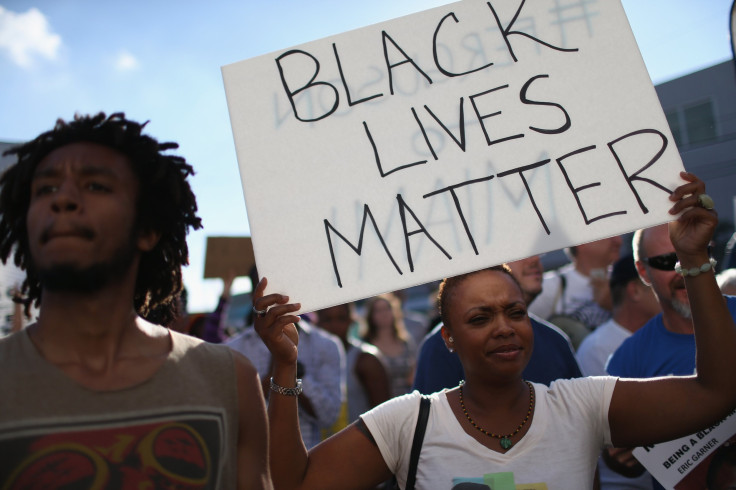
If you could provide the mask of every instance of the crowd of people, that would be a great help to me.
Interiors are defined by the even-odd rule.
[[[736,298],[731,297],[734,270],[719,270],[709,248],[718,219],[701,180],[683,171],[681,185],[671,193],[672,222],[634,232],[630,254],[620,236],[568,248],[569,265],[545,273],[539,255],[442,280],[435,307],[420,320],[403,305],[400,291],[299,315],[298,299],[267,291],[268,279],[251,273],[253,306],[238,333],[226,321],[234,273],[223,279],[223,291],[215,312],[190,316],[180,268],[188,263],[187,231],[202,227],[188,179],[193,169],[183,158],[167,153],[178,145],[158,142],[121,113],[60,120],[52,130],[8,151],[18,159],[0,180],[0,256],[28,273],[17,294],[27,314],[33,305],[40,311],[34,322],[1,340],[0,417],[0,488],[26,488],[31,482],[63,488],[392,488],[493,488],[511,480],[534,488],[583,489],[661,488],[632,454],[633,448],[683,437],[717,423],[736,408],[736,324]],[[736,468],[732,447],[726,443],[713,460],[727,468]],[[708,488],[730,488],[729,471],[713,471]]]

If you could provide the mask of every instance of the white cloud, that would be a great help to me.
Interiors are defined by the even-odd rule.
[[[117,58],[115,61],[115,68],[119,71],[129,71],[137,69],[139,67],[139,63],[136,57],[127,51],[124,50],[119,53]]]
[[[32,63],[34,56],[39,56],[51,60],[55,59],[62,41],[60,36],[52,32],[45,16],[36,8],[32,8],[24,13],[13,12],[0,6],[0,51],[6,52],[15,63],[22,67],[29,67]]]

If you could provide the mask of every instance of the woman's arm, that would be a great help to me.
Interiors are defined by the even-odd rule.
[[[658,378],[647,380],[619,380],[615,387],[609,411],[612,442],[617,446],[637,446],[671,440],[697,431],[722,419],[736,407],[736,327],[716,282],[713,269],[695,276],[686,276],[685,281],[692,314],[697,354],[695,376]],[[671,239],[683,268],[699,267],[709,261],[707,248],[717,223],[717,214],[698,205],[698,196],[706,191],[704,183],[691,174],[683,172],[682,177],[688,182],[675,190],[670,199],[676,202],[670,211],[671,214],[683,213],[669,225]]]
[[[318,445],[308,453],[302,441],[298,421],[297,397],[270,392],[268,411],[270,430],[270,464],[274,487],[278,489],[318,489],[322,490],[358,488],[370,489],[389,478],[391,474],[374,442],[354,424]],[[276,294],[264,295],[267,282],[265,278],[260,281],[253,294],[255,310],[269,310],[265,315],[256,315],[254,325],[272,355],[272,374],[274,383],[285,388],[296,387],[296,369],[298,334],[294,323],[300,319],[294,314],[299,308],[300,304],[289,304],[287,296]]]

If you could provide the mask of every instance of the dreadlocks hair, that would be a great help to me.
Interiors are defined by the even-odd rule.
[[[17,155],[17,162],[0,177],[0,258],[5,264],[12,253],[15,265],[26,271],[26,278],[21,287],[28,316],[31,304],[40,305],[41,285],[30,254],[26,220],[31,198],[31,183],[37,165],[52,151],[66,145],[79,142],[95,143],[116,150],[127,157],[139,183],[136,217],[137,230],[157,231],[162,235],[154,249],[141,255],[135,288],[134,305],[138,313],[145,317],[155,311],[157,319],[164,323],[173,319],[175,314],[173,300],[182,288],[181,266],[188,265],[188,250],[186,236],[190,228],[197,229],[203,227],[197,213],[196,199],[187,179],[194,171],[183,157],[163,154],[166,150],[177,149],[179,144],[171,142],[161,143],[142,132],[148,121],[142,124],[126,119],[124,113],[114,113],[108,117],[102,112],[94,116],[76,114],[73,121],[57,120],[55,127],[32,140],[5,151],[3,155]]]

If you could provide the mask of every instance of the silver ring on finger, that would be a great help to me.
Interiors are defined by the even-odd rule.
[[[707,210],[713,210],[714,208],[714,201],[708,194],[702,193],[697,196],[698,205]]]
[[[265,316],[267,312],[267,309],[262,310],[258,310],[254,305],[253,309],[254,313],[256,313],[258,317],[262,317],[261,318]]]

